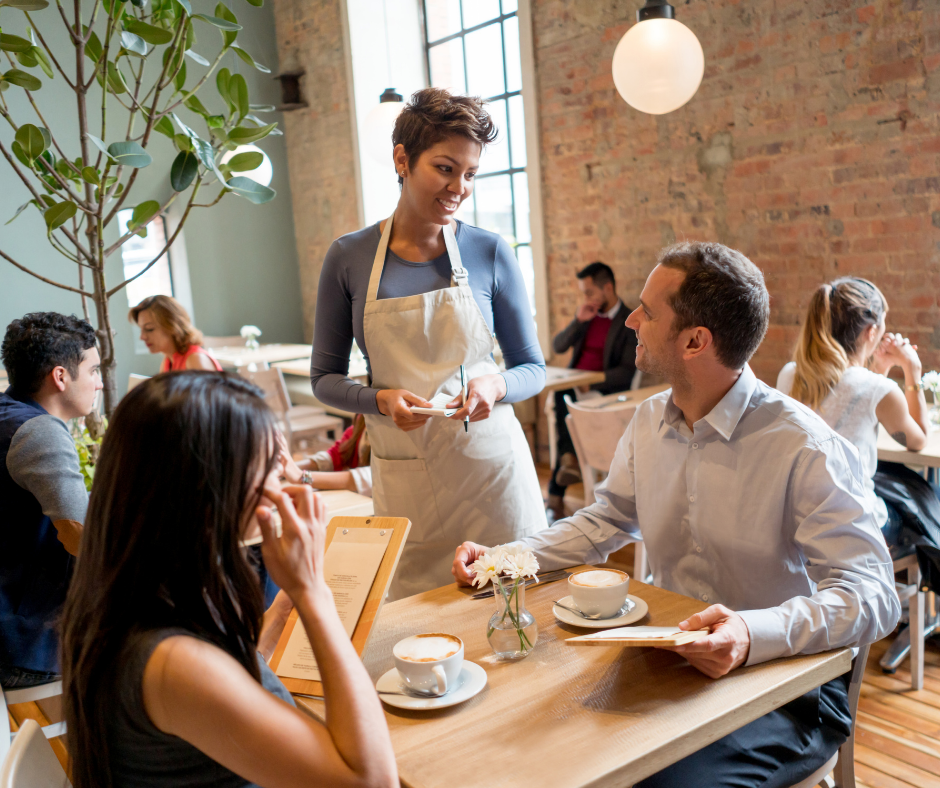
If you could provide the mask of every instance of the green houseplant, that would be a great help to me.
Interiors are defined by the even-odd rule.
[[[144,274],[169,248],[194,210],[210,208],[231,193],[259,205],[274,198],[276,192],[239,173],[255,169],[264,161],[260,152],[239,153],[223,164],[223,154],[281,131],[255,114],[275,107],[251,104],[245,77],[221,66],[224,57],[268,73],[238,42],[240,26],[236,14],[221,2],[208,13],[194,9],[195,0],[77,0],[51,8],[48,0],[0,0],[0,116],[12,131],[12,140],[1,140],[3,183],[21,182],[30,197],[6,224],[30,208],[42,212],[48,244],[77,266],[77,284],[67,284],[44,276],[0,249],[0,258],[50,285],[79,294],[87,320],[94,312],[104,387],[104,413],[109,416],[116,404],[114,335],[108,301],[131,280],[107,284],[105,262],[136,234],[146,235],[148,223],[179,201],[182,215],[164,248],[137,276]],[[63,128],[53,128],[45,121],[41,89],[49,80],[64,80],[75,98],[75,114]],[[170,193],[160,198],[139,193],[138,174],[155,161],[149,150],[157,145],[175,148],[169,170]],[[121,208],[133,208],[132,218],[122,236],[113,225]],[[68,44],[49,45],[51,25],[64,26]],[[180,116],[184,108],[200,119],[189,126]],[[28,103],[10,101],[15,91],[22,91]],[[22,118],[14,103],[30,113]],[[250,5],[260,6],[264,0],[246,0]],[[197,33],[210,41],[197,41]]]

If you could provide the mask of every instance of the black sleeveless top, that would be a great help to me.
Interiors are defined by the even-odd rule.
[[[215,761],[181,738],[162,732],[153,725],[144,708],[142,693],[142,678],[148,660],[158,645],[167,638],[179,635],[195,637],[192,633],[182,629],[167,628],[134,634],[129,638],[122,651],[115,674],[111,697],[111,718],[108,734],[110,768],[114,788],[258,788]],[[294,706],[290,693],[258,654],[258,659],[262,682],[265,689]]]

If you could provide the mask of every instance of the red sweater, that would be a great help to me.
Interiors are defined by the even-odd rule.
[[[596,315],[589,324],[580,356],[575,368],[589,371],[604,371],[603,355],[607,336],[612,325],[612,320],[604,315]]]

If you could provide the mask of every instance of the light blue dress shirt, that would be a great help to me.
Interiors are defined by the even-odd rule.
[[[857,451],[809,409],[756,379],[747,365],[735,384],[713,410],[689,429],[669,390],[642,402],[621,439],[607,479],[595,490],[597,502],[523,542],[535,551],[543,570],[604,561],[607,555],[632,541],[645,542],[655,585],[711,604],[720,603],[738,612],[748,625],[751,642],[747,665],[795,654],[805,654],[878,641],[895,627],[901,612],[888,550],[876,521],[872,494],[867,490]]]

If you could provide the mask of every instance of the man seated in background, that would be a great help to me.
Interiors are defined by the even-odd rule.
[[[28,314],[8,326],[0,351],[11,385],[0,397],[0,618],[0,687],[9,688],[32,686],[56,679],[59,671],[56,620],[64,601],[86,511],[88,497],[73,440],[65,421],[91,413],[97,392],[102,388],[94,328],[82,319],[52,312]]]
[[[591,389],[606,394],[629,389],[636,369],[635,364],[636,336],[624,323],[631,310],[618,298],[613,270],[602,262],[593,262],[576,274],[579,289],[584,299],[571,323],[554,337],[553,350],[558,355],[573,347],[569,368],[591,371],[602,371],[606,374],[603,382],[592,385]],[[557,460],[549,486],[548,508],[553,512],[552,519],[564,517],[563,497],[567,486],[581,481],[581,474],[574,447],[565,420],[568,412],[564,399],[566,395],[572,398],[576,396],[574,389],[554,392],[557,444]]]
[[[876,518],[873,497],[865,486],[858,452],[812,411],[758,380],[747,363],[763,338],[769,319],[769,298],[760,271],[740,253],[718,244],[681,244],[664,250],[641,295],[641,305],[627,320],[638,337],[637,367],[663,377],[673,388],[641,403],[620,442],[607,479],[596,490],[596,503],[517,544],[534,551],[543,570],[605,561],[608,555],[631,541],[644,541],[656,585],[710,605],[679,625],[684,629],[709,628],[709,636],[673,649],[706,675],[715,679],[742,665],[752,665],[781,657],[873,643],[888,634],[901,616],[891,561]],[[640,783],[635,788],[735,785],[792,786],[807,778],[836,752],[850,732],[848,673],[754,721]],[[453,570],[458,582],[468,582],[468,567],[486,548],[466,541],[456,552]]]

